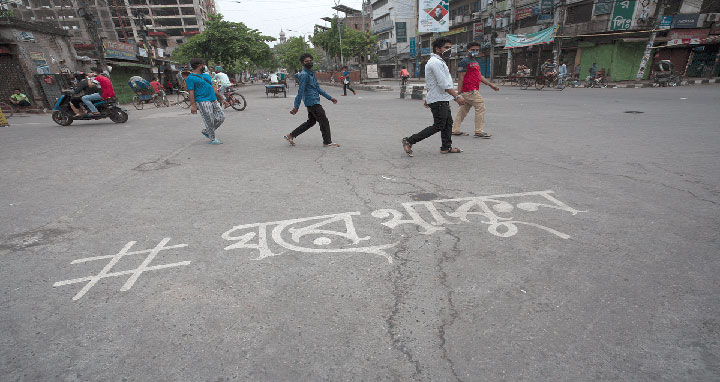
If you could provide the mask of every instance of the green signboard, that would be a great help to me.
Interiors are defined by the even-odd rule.
[[[610,21],[610,26],[609,30],[613,31],[622,30],[629,30],[632,25],[633,16],[636,5],[636,0],[616,0],[613,8],[613,12]]]
[[[557,28],[554,26],[534,33],[521,35],[514,35],[510,34],[506,35],[506,43],[505,48],[512,48],[532,46],[539,44],[546,44],[551,43],[554,41]]]
[[[402,43],[407,42],[407,29],[406,22],[397,22],[395,23],[397,43]]]

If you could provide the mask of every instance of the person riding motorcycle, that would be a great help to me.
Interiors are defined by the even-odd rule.
[[[70,105],[76,117],[83,117],[85,113],[81,113],[82,105],[81,107],[80,102],[84,102],[92,112],[92,108],[88,104],[89,102],[92,106],[92,102],[83,100],[83,96],[101,93],[101,89],[98,83],[88,78],[84,72],[76,72],[75,77],[77,84],[75,88],[72,92],[72,96]],[[99,114],[96,109],[92,114],[97,115]],[[80,96],[77,95],[81,93],[85,93]]]

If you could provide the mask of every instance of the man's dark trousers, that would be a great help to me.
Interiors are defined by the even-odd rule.
[[[408,142],[413,145],[439,132],[441,133],[441,143],[442,141],[441,151],[449,150],[452,146],[451,132],[452,132],[453,121],[450,110],[449,101],[439,101],[427,105],[430,107],[434,120],[434,124],[413,135],[408,138]]]
[[[299,126],[293,131],[292,130],[291,135],[294,139],[306,131],[311,127],[315,125],[316,122],[319,123],[321,132],[323,139],[323,144],[328,145],[332,143],[329,123],[324,110],[320,104],[317,104],[307,107],[308,113],[308,120]],[[450,126],[452,126],[451,122]]]

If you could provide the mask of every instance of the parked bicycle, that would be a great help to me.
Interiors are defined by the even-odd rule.
[[[13,116],[15,112],[17,107],[11,103],[10,102],[0,101],[0,108],[2,112],[6,118],[9,118]]]
[[[188,92],[183,90],[179,90],[177,95],[177,99],[175,104],[179,104],[183,109],[186,109],[190,107],[190,99],[189,94]]]

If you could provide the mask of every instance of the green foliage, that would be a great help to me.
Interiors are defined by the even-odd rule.
[[[358,57],[363,58],[372,53],[377,42],[377,37],[368,32],[364,32],[349,28],[343,25],[342,28],[342,54],[346,57]],[[337,17],[332,20],[330,29],[323,31],[317,29],[310,40],[314,45],[322,48],[331,57],[340,57],[340,29]]]
[[[222,65],[229,72],[238,72],[249,69],[271,67],[266,65],[273,65],[273,54],[266,42],[275,41],[275,38],[263,35],[257,30],[248,28],[244,23],[225,21],[221,14],[211,15],[206,25],[206,29],[201,33],[191,38],[175,50],[172,55],[173,60],[182,63],[186,63],[192,58],[202,58],[212,65]]]
[[[283,44],[275,45],[275,56],[279,64],[278,66],[285,68],[290,72],[301,69],[302,65],[299,61],[299,57],[304,53],[309,53],[314,55],[314,51],[305,40],[304,37],[291,37]]]

